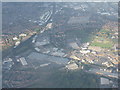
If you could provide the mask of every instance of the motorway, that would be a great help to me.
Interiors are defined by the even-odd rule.
[[[104,71],[97,69],[90,69],[88,72],[101,75],[104,76],[105,76],[118,79],[118,73],[113,73]]]

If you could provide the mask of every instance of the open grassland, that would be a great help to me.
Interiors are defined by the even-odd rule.
[[[110,33],[110,31],[108,30],[103,30],[103,29],[99,31],[97,35],[97,37],[96,35],[91,44],[91,46],[97,46],[103,48],[112,48],[113,44],[112,39],[111,41],[108,37]]]

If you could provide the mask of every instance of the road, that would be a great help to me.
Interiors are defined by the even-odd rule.
[[[96,69],[91,69],[87,72],[91,73],[98,74],[100,75],[109,77],[118,79],[118,73],[113,73],[100,70]]]

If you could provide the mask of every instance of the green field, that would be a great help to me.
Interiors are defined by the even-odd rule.
[[[103,48],[112,48],[113,44],[112,40],[108,38],[110,34],[110,31],[102,29],[99,31],[99,35],[94,38],[91,44],[91,46],[95,46]]]
[[[90,46],[97,46],[103,48],[111,48],[113,46],[111,42],[105,43],[94,42],[90,44],[92,45]]]

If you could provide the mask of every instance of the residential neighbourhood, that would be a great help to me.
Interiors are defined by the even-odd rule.
[[[15,13],[16,17],[8,23],[6,18],[9,18],[6,13],[13,11],[9,8],[5,8],[7,7],[16,8],[12,4],[8,3],[3,4],[4,14],[3,20],[4,28],[3,29],[2,40],[0,44],[3,48],[2,49],[3,54],[2,58],[3,58],[2,62],[3,66],[3,87],[11,88],[18,87],[16,88],[31,87],[79,87],[86,88],[84,87],[93,88],[118,88],[119,71],[118,64],[120,64],[119,58],[118,37],[118,26],[119,22],[117,21],[118,15],[117,9],[118,9],[117,3],[102,3],[102,2],[98,4],[90,2],[78,3],[69,3],[43,3],[37,4],[39,3],[20,4],[25,7],[25,11],[22,11],[22,7],[18,4],[17,8],[21,8],[19,12],[21,16]],[[35,9],[36,11],[35,15],[32,14],[32,11],[28,12],[27,9],[33,7],[33,13]],[[23,28],[15,29],[17,22]],[[22,25],[17,20],[29,24]],[[5,26],[10,27],[10,32],[6,32],[7,28]],[[15,9],[17,13],[19,9]],[[16,30],[13,35],[11,32],[14,32]],[[89,83],[85,83],[86,80]],[[28,14],[26,16],[26,11]],[[14,25],[14,27],[10,25]],[[90,83],[90,85],[87,84]]]

